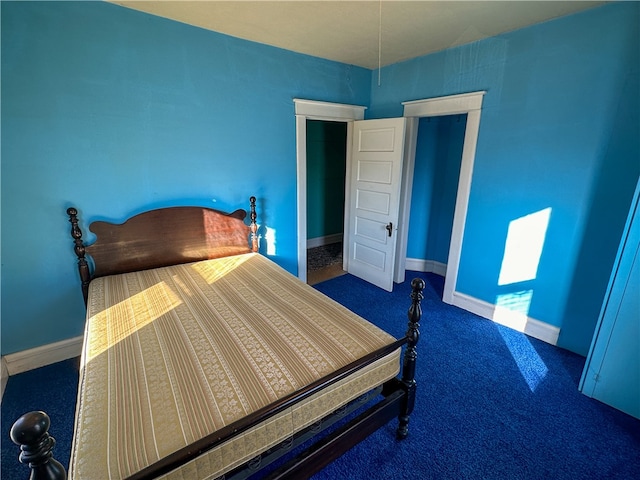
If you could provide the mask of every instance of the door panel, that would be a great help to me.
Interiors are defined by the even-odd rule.
[[[387,128],[380,128],[361,131],[358,137],[359,149],[360,152],[394,152],[395,133],[395,127],[389,127]]]
[[[386,256],[383,251],[360,244],[354,244],[354,258],[359,261],[365,263],[372,268],[376,268],[380,271],[384,271]]]
[[[400,194],[406,120],[402,118],[390,119],[359,121],[354,122],[354,127],[350,189],[349,220],[349,242],[347,250],[347,271],[388,291],[392,291]]]
[[[360,189],[356,191],[356,208],[373,213],[378,213],[382,215],[390,215],[391,199],[389,193],[371,191],[371,190]]]
[[[355,234],[362,237],[378,243],[387,244],[387,236],[379,236],[380,230],[385,228],[386,224],[378,221],[367,219],[362,217],[356,218]]]
[[[393,162],[388,162],[362,161],[359,163],[358,180],[364,182],[370,182],[382,184],[390,184],[392,180],[392,176]]]

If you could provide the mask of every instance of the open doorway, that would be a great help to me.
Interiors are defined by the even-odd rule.
[[[409,229],[408,237],[415,240],[408,243],[406,269],[435,273],[445,277],[452,231],[466,125],[466,114],[419,118],[412,192]]]
[[[450,241],[446,267],[443,301],[473,312],[465,296],[456,291],[456,287],[461,254],[464,231],[467,214],[476,149],[479,132],[483,98],[486,92],[481,90],[476,92],[404,102],[404,116],[410,119],[409,126],[411,132],[408,136],[413,144],[409,151],[414,153],[414,158],[409,157],[409,164],[413,173],[413,163],[415,159],[415,143],[417,135],[418,123],[421,118],[464,114],[466,118],[462,154]],[[406,256],[400,260],[400,270],[406,266]],[[409,207],[403,212],[407,215],[404,219],[408,224],[409,214]]]
[[[318,120],[344,123],[347,131],[346,140],[348,146],[351,142],[352,132],[352,121],[364,119],[364,112],[366,107],[300,99],[294,99],[296,122],[296,146],[297,168],[297,234],[298,278],[307,283],[307,166],[307,120]],[[346,163],[349,164],[350,149],[346,149]],[[346,185],[348,180],[344,180]]]
[[[343,269],[343,243],[347,140],[347,124],[342,122],[307,119],[306,124],[307,148],[307,283],[312,285],[346,273]]]

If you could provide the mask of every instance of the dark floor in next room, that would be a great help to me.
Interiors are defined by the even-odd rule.
[[[342,268],[343,260],[342,250],[343,246],[342,242],[340,242],[307,249],[307,283],[313,285],[342,275],[346,273]]]

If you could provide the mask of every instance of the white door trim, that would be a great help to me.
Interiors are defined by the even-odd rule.
[[[405,281],[405,274],[407,262],[406,256],[408,243],[408,228],[410,216],[415,158],[417,142],[418,125],[419,119],[415,117],[408,117],[406,121],[405,142],[399,211],[395,265],[393,280],[396,283],[401,283]]]
[[[295,114],[304,116],[310,119],[318,120],[337,121],[347,121],[360,120],[364,119],[364,112],[367,107],[361,106],[309,100],[293,98],[295,106]]]
[[[296,130],[297,187],[297,236],[298,278],[303,281],[307,282],[307,183],[306,124],[307,120],[319,120],[345,122],[364,119],[364,112],[367,107],[301,99],[293,99],[295,106]],[[348,124],[347,133],[347,145],[350,145],[352,127]],[[347,146],[347,172],[349,172],[350,164],[350,150]],[[347,176],[346,181],[348,186],[349,179]],[[348,197],[344,201],[348,205]]]
[[[467,213],[469,197],[478,136],[483,97],[486,91],[479,91],[470,93],[413,101],[403,102],[405,117],[424,117],[463,114],[467,114],[467,119],[458,187],[445,281],[443,300],[447,303],[455,305],[454,291],[456,286],[461,253],[463,236]],[[403,222],[403,227],[408,229],[408,222]],[[411,153],[415,158],[415,147]]]

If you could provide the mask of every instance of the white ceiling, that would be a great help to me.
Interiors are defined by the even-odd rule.
[[[316,1],[308,0],[286,1],[202,1],[137,0],[131,1],[111,0],[116,4],[229,35],[314,56],[373,69],[489,37],[600,5],[608,2],[584,1],[422,1],[383,0],[379,1]]]

